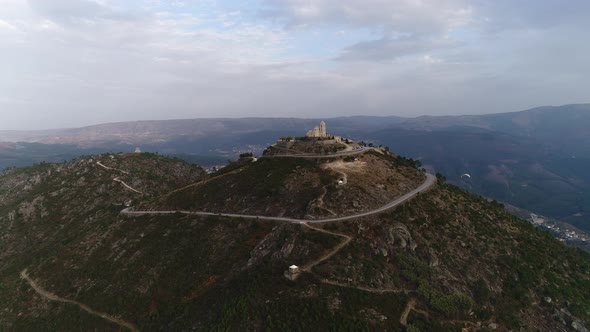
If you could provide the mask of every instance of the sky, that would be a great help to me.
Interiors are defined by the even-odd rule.
[[[582,0],[185,0],[0,0],[0,130],[64,128],[111,122],[156,119],[268,116],[277,117],[326,117],[356,115],[396,115],[400,116],[478,114],[517,111],[539,106],[590,102],[588,75],[590,71],[590,1]]]

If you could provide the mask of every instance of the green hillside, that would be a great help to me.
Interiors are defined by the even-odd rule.
[[[63,164],[46,164],[10,171],[0,175],[0,331],[98,331],[127,329],[80,308],[103,313],[141,331],[229,331],[300,331],[304,330],[341,331],[451,331],[488,329],[557,331],[590,324],[590,256],[562,244],[505,211],[501,207],[442,183],[394,210],[385,213],[346,222],[307,225],[234,218],[204,218],[179,214],[126,217],[119,214],[125,203],[140,206],[159,196],[207,179],[200,168],[178,161],[147,154],[85,157]],[[21,275],[25,269],[28,277],[49,294],[72,302],[64,303],[40,294]],[[282,275],[291,263],[305,269],[294,282]],[[294,162],[303,168],[307,162],[273,160],[273,170]],[[259,190],[275,191],[276,182],[269,179]],[[368,155],[364,158],[380,158],[391,163],[387,156]]]

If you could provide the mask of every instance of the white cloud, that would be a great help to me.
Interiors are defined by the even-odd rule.
[[[1,129],[76,126],[100,122],[157,118],[240,116],[320,116],[362,114],[396,114],[477,113],[518,110],[531,106],[587,101],[586,74],[589,70],[590,47],[585,44],[588,22],[583,19],[586,2],[573,1],[564,6],[565,12],[554,13],[555,0],[545,0],[537,6],[529,0],[523,4],[509,1],[415,0],[268,0],[262,9],[218,1],[148,1],[0,0],[0,99]]]
[[[18,31],[18,29],[13,25],[3,20],[0,20],[0,30],[4,29],[5,30]]]
[[[468,2],[463,0],[449,0],[427,1],[405,0],[319,0],[312,1],[305,0],[265,0],[266,7],[263,13],[286,20],[289,25],[313,25],[338,24],[347,26],[380,27],[399,32],[409,32],[413,34],[426,33],[432,33],[437,34],[471,21],[471,9]]]
[[[338,60],[344,60],[383,61],[414,54],[442,48],[447,48],[459,43],[448,36],[453,31],[471,22],[473,11],[468,2],[461,0],[425,1],[407,0],[319,0],[315,1],[301,0],[273,0],[267,2],[266,15],[284,20],[288,26],[303,26],[311,29],[315,26],[333,25],[351,28],[367,28],[380,31],[382,35],[377,39],[360,41],[344,49]]]
[[[412,36],[394,37],[383,37],[377,40],[360,42],[345,49],[338,59],[343,60],[383,61],[389,60],[418,53],[430,52],[458,46],[459,42],[444,37],[436,38],[424,38]]]

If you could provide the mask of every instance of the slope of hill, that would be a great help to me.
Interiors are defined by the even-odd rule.
[[[138,208],[147,207],[160,210],[178,210],[221,211],[235,213],[312,219],[334,217],[359,213],[380,207],[420,185],[425,179],[424,174],[409,166],[407,161],[390,155],[383,155],[384,151],[377,152],[372,151],[363,155],[319,160],[281,157],[262,158],[255,162],[231,165],[208,180],[175,191],[153,201],[145,203]]]
[[[88,157],[64,164],[47,164],[7,172],[0,177],[0,330],[16,331],[88,330],[96,331],[122,329],[147,331],[230,330],[373,330],[454,331],[468,329],[567,331],[590,324],[590,259],[587,254],[569,248],[485,200],[443,183],[390,212],[322,226],[229,218],[187,216],[179,214],[126,217],[118,214],[126,202],[138,206],[169,192],[206,179],[200,169],[177,161],[144,154]],[[277,181],[261,181],[261,187],[224,192],[234,202],[250,192],[277,191]],[[238,185],[249,170],[225,173],[224,186]],[[300,169],[308,166],[317,187],[323,174],[332,172],[301,161]],[[282,274],[290,264],[298,264],[303,271],[295,281],[287,280]],[[293,170],[293,160],[272,158],[273,169]],[[392,165],[388,156],[371,153],[362,158],[381,159],[384,165]]]

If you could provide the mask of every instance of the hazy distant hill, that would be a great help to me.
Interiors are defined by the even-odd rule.
[[[500,132],[510,135],[534,138],[552,149],[568,156],[590,156],[590,129],[590,104],[555,106],[553,107],[542,107],[520,112],[480,115],[452,116],[423,116],[414,118],[358,116],[327,119],[330,132],[351,136],[357,135],[370,137],[372,132],[389,128],[401,128],[412,131],[461,130],[468,127],[473,127],[494,132]],[[127,122],[104,124],[80,128],[42,131],[0,131],[0,141],[23,142],[34,142],[60,144],[74,144],[84,146],[94,146],[107,143],[112,144],[162,144],[185,140],[206,140],[219,141],[223,145],[224,141],[246,138],[250,143],[261,144],[263,140],[275,139],[277,135],[301,135],[320,121],[318,119],[276,118],[241,118],[237,119],[194,119]]]
[[[239,118],[235,119],[192,119],[149,121],[126,122],[103,124],[79,128],[47,131],[0,131],[0,141],[18,141],[69,144],[90,145],[102,144],[106,142],[127,144],[154,144],[183,139],[221,139],[225,141],[224,137],[247,136],[256,133],[273,132],[272,140],[276,139],[277,135],[302,135],[313,126],[317,125],[320,120],[316,119],[276,118]],[[356,116],[354,117],[342,117],[330,119],[330,131],[339,133],[352,131],[382,129],[401,122],[406,119],[398,117],[372,117]]]
[[[401,123],[405,129],[420,130],[428,130],[445,129],[462,126],[476,127],[496,132],[501,132],[516,136],[530,137],[538,140],[543,143],[554,152],[560,153],[568,157],[572,155],[590,157],[590,104],[579,104],[553,107],[539,107],[527,111],[486,115],[432,117],[425,116],[407,120]]]
[[[483,115],[445,116],[425,116],[414,118],[357,116],[326,119],[329,132],[389,146],[398,153],[420,159],[426,164],[447,175],[449,181],[467,189],[546,215],[567,221],[590,232],[590,151],[590,104],[542,107],[520,112]],[[0,140],[38,142],[32,145],[22,144],[0,146],[0,168],[15,165],[21,166],[42,160],[59,161],[78,155],[110,151],[131,151],[138,145],[144,150],[180,156],[186,159],[211,164],[218,164],[245,151],[259,153],[280,136],[299,136],[317,124],[320,119],[272,118],[245,118],[241,119],[203,119],[125,122],[70,129],[33,132],[0,132]],[[461,177],[466,172],[472,178]],[[54,144],[44,146],[38,143]]]

